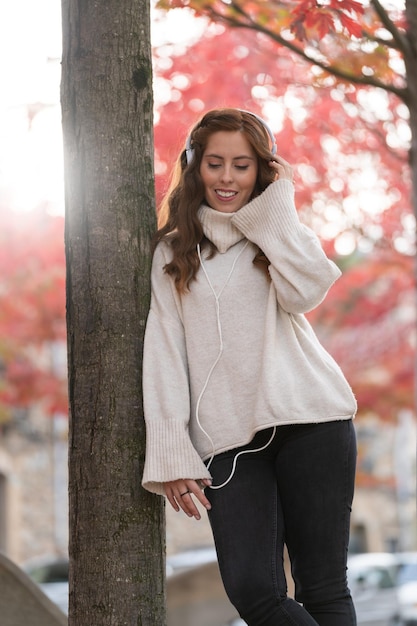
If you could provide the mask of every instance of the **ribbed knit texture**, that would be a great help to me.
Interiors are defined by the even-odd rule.
[[[276,245],[277,240],[284,240],[288,237],[293,237],[302,232],[302,226],[299,221],[294,201],[294,186],[289,180],[284,179],[269,186],[264,192],[233,215],[232,223],[248,238],[255,243],[262,249]],[[265,218],[267,214],[268,221],[267,228]]]
[[[357,410],[354,396],[339,367],[320,344],[303,314],[321,303],[330,287],[341,273],[336,265],[327,259],[315,234],[299,222],[293,199],[293,184],[284,179],[271,184],[265,192],[233,214],[223,214],[203,205],[198,213],[205,234],[220,251],[210,259],[203,256],[204,271],[201,267],[189,293],[180,296],[163,268],[172,256],[169,245],[161,242],[155,251],[152,270],[152,301],[145,334],[143,387],[147,438],[146,460],[143,481],[145,489],[163,494],[163,483],[180,478],[202,479],[211,476],[203,461],[218,453],[249,443],[256,431],[275,425],[318,422],[352,418]],[[260,247],[270,261],[269,276],[252,262]]]
[[[222,213],[203,205],[199,211],[199,218],[202,224],[205,236],[216,245],[218,251],[222,254],[226,252],[231,247],[245,238],[245,235],[232,222],[233,213]]]

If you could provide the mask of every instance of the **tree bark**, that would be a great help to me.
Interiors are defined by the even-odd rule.
[[[144,327],[149,305],[150,236],[155,227],[153,163],[153,111],[149,3],[143,0],[62,0],[63,26],[63,69],[61,92],[64,139],[66,214],[67,308],[70,427],[69,443],[70,567],[69,625],[75,626],[161,626],[165,625],[164,514],[161,499],[144,491],[140,484],[143,466],[145,437],[141,393],[141,358]]]
[[[408,106],[410,114],[411,145],[410,152],[410,162],[412,182],[412,203],[414,214],[417,219],[417,4],[416,0],[406,0],[407,39],[409,44],[408,51],[404,58],[406,70],[408,91]]]

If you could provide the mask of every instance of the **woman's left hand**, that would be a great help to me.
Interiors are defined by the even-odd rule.
[[[197,520],[200,520],[201,516],[193,498],[194,497],[209,511],[211,506],[203,491],[204,488],[211,485],[211,479],[202,479],[198,481],[191,479],[180,479],[164,483],[164,490],[167,498],[174,510],[178,512],[181,508],[189,517],[193,517]]]
[[[284,159],[278,155],[275,155],[269,162],[270,167],[275,170],[276,174],[275,178],[276,180],[281,179],[287,179],[294,183],[294,175],[292,166]]]

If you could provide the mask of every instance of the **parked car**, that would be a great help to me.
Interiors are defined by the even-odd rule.
[[[349,556],[348,564],[348,581],[356,609],[358,626],[403,626],[400,616],[400,608],[397,584],[397,577],[399,565],[397,555],[388,553],[368,553]],[[230,626],[243,626],[244,622],[236,619]]]
[[[406,553],[397,555],[400,561],[397,580],[398,590],[398,597],[400,613],[400,620],[401,626],[417,626],[417,552],[412,553]]]
[[[400,608],[397,587],[398,560],[396,554],[386,553],[367,553],[350,556],[348,560],[348,581],[356,610],[358,626],[400,626]]]
[[[45,557],[43,558],[34,560],[26,564],[24,568],[26,572],[41,588],[46,595],[66,614],[68,614],[68,559],[64,557]]]

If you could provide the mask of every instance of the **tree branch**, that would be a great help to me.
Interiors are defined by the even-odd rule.
[[[246,22],[239,21],[239,19],[223,15],[211,7],[206,7],[206,9],[215,20],[237,28],[246,28],[263,34],[290,50],[310,64],[315,65],[337,78],[359,85],[370,86],[383,89],[394,94],[407,104],[409,99],[408,88],[400,88],[372,77],[358,76],[335,66],[330,65],[307,54],[303,49],[274,32],[254,21],[236,2],[232,1],[230,5]]]
[[[401,52],[398,48],[398,46],[393,39],[385,39],[376,36],[369,32],[365,29],[362,29],[362,37],[370,41],[394,50]]]
[[[392,36],[397,45],[399,50],[405,55],[409,53],[409,43],[405,35],[398,29],[394,23],[390,18],[387,12],[378,0],[371,0],[371,3],[383,25]]]

